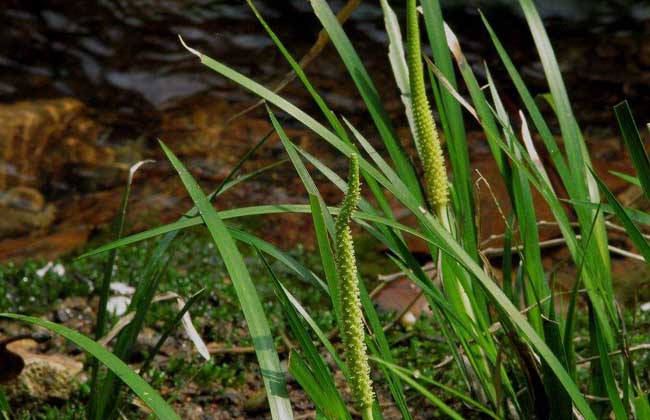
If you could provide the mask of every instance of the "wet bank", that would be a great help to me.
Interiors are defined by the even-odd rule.
[[[1,232],[0,258],[4,260],[38,256],[49,259],[76,249],[114,219],[129,165],[143,158],[154,158],[158,163],[145,165],[136,176],[128,222],[131,230],[142,230],[174,219],[190,205],[182,188],[156,146],[159,137],[170,145],[208,189],[223,179],[240,156],[271,129],[262,108],[230,121],[238,112],[255,103],[254,97],[199,64],[176,40],[179,33],[192,46],[267,85],[275,85],[290,69],[244,3],[216,1],[100,1],[86,4],[81,10],[76,3],[62,0],[48,3],[12,1],[0,18],[5,33],[0,39],[0,109],[3,184],[0,211],[9,224],[22,229]],[[650,23],[644,7],[612,1],[589,2],[540,2],[583,129],[606,167],[626,166],[616,136],[611,106],[627,97],[638,110],[650,106],[649,51]],[[480,78],[483,73],[483,59],[489,65],[512,113],[519,108],[517,97],[500,66],[475,8],[481,7],[508,48],[535,94],[547,89],[528,31],[512,2],[476,2],[464,7],[448,5],[446,18],[459,35],[466,55]],[[345,26],[381,92],[405,144],[411,144],[386,58],[386,42],[380,10],[376,4],[364,1]],[[334,110],[351,120],[372,140],[376,137],[363,105],[333,48],[327,46],[306,71]],[[304,202],[306,194],[288,166],[282,166],[239,186],[217,201],[220,208],[272,202]],[[306,2],[260,2],[261,11],[297,58],[309,51],[320,27]],[[292,139],[336,169],[345,166],[328,147],[293,121],[284,121]],[[293,215],[281,223],[262,223],[282,245],[293,246],[308,220]],[[243,168],[246,173],[284,158],[282,147],[273,139]],[[489,179],[491,158],[480,136],[472,144],[473,162]],[[316,108],[298,83],[292,83],[282,93],[294,103],[312,112]],[[497,220],[495,227],[487,227],[486,236],[498,230],[498,218],[487,216],[484,220]],[[484,208],[496,210],[487,197]],[[337,200],[334,189],[324,195]],[[20,143],[22,153],[12,153]],[[61,156],[53,164],[51,156]],[[280,224],[286,228],[272,232]],[[338,8],[344,2],[331,2]]]

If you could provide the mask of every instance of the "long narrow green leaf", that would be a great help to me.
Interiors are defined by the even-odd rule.
[[[336,364],[346,377],[350,374],[346,364],[343,361],[338,354],[334,346],[326,334],[318,325],[309,313],[293,295],[285,288],[284,291],[289,301],[295,309],[307,323],[317,337],[332,357]]]
[[[590,171],[591,161],[580,129],[573,113],[557,60],[548,36],[538,12],[532,0],[518,0],[522,9],[537,48],[540,58],[556,108],[556,113],[564,141],[568,163],[577,195],[571,197],[575,199],[588,199],[593,202],[600,201],[596,183]],[[611,332],[618,323],[618,319],[611,315],[615,312],[613,302],[614,297],[611,280],[611,270],[607,234],[602,215],[600,215],[594,229],[594,245],[588,248],[587,257],[589,259],[587,269],[591,271],[594,279],[606,294],[603,299],[606,310],[599,305],[594,307],[597,317],[602,321],[598,324],[604,326],[602,333],[610,349],[614,348],[615,339]],[[591,224],[594,215],[593,211],[586,211],[582,209],[575,209],[582,229],[586,230]]]
[[[650,402],[647,394],[641,394],[633,400],[634,405],[636,414],[636,418],[640,420],[643,419],[650,419]]]
[[[631,219],[628,214],[613,194],[602,181],[597,177],[595,173],[592,173],[599,187],[604,194],[613,210],[624,226],[627,233],[639,251],[645,258],[646,262],[650,262],[650,245],[636,226]]]
[[[292,419],[293,415],[286,388],[284,376],[274,342],[263,308],[243,259],[232,237],[216,211],[189,172],[173,153],[161,141],[161,147],[176,170],[200,213],[222,257],[231,278],[244,313],[257,355],[271,410],[274,419]]]
[[[341,304],[339,294],[338,279],[336,275],[335,257],[329,240],[327,224],[327,215],[330,214],[322,202],[322,198],[318,195],[309,194],[312,218],[314,224],[320,257],[325,274],[336,318],[340,328],[343,326],[340,324],[341,314]]]
[[[526,302],[528,306],[534,305],[532,293],[541,298],[546,297],[550,292],[546,284],[541,258],[541,250],[539,244],[539,238],[536,213],[530,185],[526,178],[516,166],[509,169],[512,177],[512,198],[519,228],[519,232],[523,247],[524,268],[529,279],[532,287],[525,289],[530,291],[527,296]],[[510,122],[493,79],[487,66],[486,71],[493,102],[497,113],[501,120],[509,126]],[[529,319],[536,328],[539,334],[543,334],[543,329],[541,324],[540,309],[535,306],[529,313]],[[505,136],[510,144],[518,141],[513,132],[511,126],[503,130]],[[508,282],[511,277],[504,277]],[[513,230],[508,225],[507,230]]]
[[[576,264],[578,268],[578,274],[571,294],[564,324],[563,341],[565,349],[565,353],[569,370],[572,376],[576,379],[575,347],[573,338],[575,330],[577,302],[578,296],[578,292],[581,286],[583,280],[583,276],[585,272],[584,268],[586,263],[586,252],[582,251],[582,259]],[[587,239],[583,243],[583,247],[586,248],[593,238],[593,234],[594,228],[598,220],[598,215],[601,209],[597,207],[593,220],[592,225],[588,232]]]
[[[11,420],[12,416],[12,412],[4,391],[0,385],[0,419],[5,420]]]
[[[557,381],[557,379],[548,368],[547,364],[543,362],[542,366],[544,383],[548,397],[550,408],[550,418],[557,420],[569,420],[573,419],[571,398]],[[556,355],[565,368],[568,370],[568,365],[566,357],[565,350],[562,340],[559,323],[552,318],[544,318],[544,335],[549,346]],[[553,302],[551,302],[550,309],[553,313]]]
[[[498,128],[497,123],[490,109],[487,99],[476,78],[472,69],[464,55],[458,40],[455,35],[448,26],[445,26],[447,43],[457,64],[460,73],[464,80],[469,92],[477,114],[480,119],[482,124],[492,133],[498,133]],[[507,188],[511,189],[510,180],[510,168],[500,148],[488,137],[488,143],[491,149],[495,161]]]
[[[352,144],[347,133],[340,121],[331,110],[309,80],[300,65],[291,55],[284,45],[263,18],[261,14],[256,8],[251,0],[247,0],[249,5],[262,25],[303,84],[314,100],[329,123],[340,139],[349,144]],[[375,180],[362,169],[361,173],[366,183],[375,196],[378,205],[386,215],[392,217],[392,210],[383,192]],[[388,232],[383,232],[386,237]]]
[[[138,335],[143,324],[150,305],[158,287],[160,279],[164,272],[164,268],[169,261],[168,252],[178,233],[177,231],[169,231],[158,243],[148,260],[144,270],[139,276],[138,283],[130,308],[136,312],[132,321],[118,336],[114,349],[114,354],[123,360],[129,359]],[[120,390],[121,384],[113,372],[108,371],[101,383],[101,391],[98,395],[96,407],[91,407],[96,420],[113,419],[116,415],[121,395]],[[211,198],[217,196],[227,188],[230,181],[241,167],[270,136],[272,130],[257,142],[237,163],[217,188],[210,196]],[[193,208],[186,213],[184,217],[191,217],[198,214],[197,208]]]
[[[520,74],[514,65],[498,37],[483,14],[481,12],[481,17],[502,62],[521,99],[536,128],[540,134],[553,163],[564,183],[570,192],[575,189],[570,182],[570,174],[565,160],[550,129],[536,103],[532,95],[525,84]]]
[[[650,160],[649,160],[635,123],[631,110],[627,101],[625,101],[613,107],[625,142],[632,159],[639,180],[646,198],[650,201]]]
[[[338,419],[347,418],[340,414],[338,415],[334,414],[331,399],[327,392],[323,389],[319,379],[309,367],[304,358],[293,348],[290,353],[288,367],[289,371],[316,406],[316,408],[326,416],[325,418]]]
[[[246,0],[249,6],[278,49],[289,64],[296,75],[303,84],[318,106],[323,114],[337,134],[343,139],[347,136],[340,122],[336,116],[327,105],[323,98],[316,90],[299,64],[289,52],[279,38],[264,19],[260,12],[255,6],[252,0]]]
[[[348,411],[342,398],[335,385],[331,372],[317,349],[314,345],[296,310],[290,301],[285,289],[262,254],[259,254],[271,276],[272,282],[277,297],[289,322],[290,327],[302,350],[304,357],[292,351],[290,359],[290,371],[302,385],[320,409],[331,418],[338,419],[350,419]]]
[[[631,221],[645,225],[650,225],[650,214],[631,207],[624,207],[625,212]],[[600,207],[603,212],[607,214],[611,214],[615,215],[616,211],[611,206],[607,204],[595,203],[585,201],[575,200],[571,200],[571,203],[575,205],[586,206],[594,209]]]
[[[397,368],[394,364],[385,362],[382,359],[372,358],[392,371],[405,382],[422,394],[426,398],[450,418],[458,420],[463,420],[462,416],[446,404],[439,398],[425,388],[409,375],[405,374],[402,370]]]
[[[143,271],[139,276],[139,282],[129,307],[130,311],[135,312],[132,320],[118,335],[113,351],[114,355],[127,362],[130,358],[136,343],[138,335],[143,325],[161,279],[164,273],[170,258],[168,251],[178,232],[171,232],[162,238],[148,259]],[[109,370],[104,377],[99,387],[101,391],[97,404],[96,419],[114,419],[122,400],[121,389],[121,383],[113,372]]]
[[[103,274],[99,287],[99,301],[95,326],[95,330],[94,339],[98,340],[103,337],[106,331],[106,324],[108,315],[107,306],[109,298],[111,281],[114,271],[117,254],[117,249],[113,249],[109,253],[105,262]],[[134,175],[138,168],[149,161],[140,161],[130,168],[117,219],[115,221],[115,234],[117,241],[123,237],[128,202]],[[98,391],[99,375],[99,362],[95,358],[91,364],[91,376],[90,385],[91,391],[90,400],[88,404],[88,419],[94,419],[96,414],[98,399],[101,395]]]
[[[422,201],[417,175],[397,138],[387,113],[384,108],[379,94],[362,62],[334,14],[325,0],[309,0],[316,14],[338,52],[364,101],[373,120],[396,167],[397,171],[414,196]]]
[[[595,328],[595,337],[599,355],[600,369],[602,373],[602,379],[604,383],[611,406],[617,420],[625,420],[629,419],[626,409],[621,399],[612,367],[612,361],[609,356],[608,344],[605,341],[601,334],[601,329]],[[627,386],[627,384],[623,384],[623,386]]]
[[[448,253],[461,262],[464,267],[471,272],[487,291],[492,302],[505,313],[511,321],[541,357],[549,361],[549,365],[572,397],[577,407],[587,419],[593,419],[594,415],[578,389],[552,352],[540,338],[497,286],[465,251],[458,247],[458,245],[434,219],[420,211],[418,199],[410,194],[408,189],[401,185],[394,185],[387,181],[383,175],[361,158],[360,163],[362,167],[381,184],[386,188],[421,221],[444,252]],[[258,84],[215,61],[193,50],[204,63],[218,72],[234,80],[278,106],[307,125],[342,152],[347,155],[353,152],[351,148],[314,120],[291,104]]]
[[[488,416],[498,420],[499,418],[496,413],[470,397],[456,390],[452,387],[447,386],[437,381],[405,368],[388,362],[387,361],[375,358],[370,358],[374,361],[384,365],[392,369],[397,370],[405,374],[418,379],[423,382],[433,385],[448,394],[459,399]]]
[[[629,184],[641,187],[641,183],[639,179],[636,177],[629,175],[616,171],[610,170],[609,173],[610,173],[629,183]]]
[[[304,166],[289,139],[272,112],[269,111],[270,118],[284,145],[305,187],[310,195],[310,200],[313,218],[323,264],[327,276],[328,284],[339,328],[343,328],[341,313],[338,280],[334,263],[334,257],[327,238],[326,223],[332,224],[331,216],[324,205],[323,200],[315,185],[313,180]],[[391,359],[387,341],[377,318],[373,304],[364,305],[367,315],[374,327],[373,332],[377,329],[376,338],[379,344],[380,354],[384,357]],[[389,373],[387,377],[391,391],[404,418],[409,419],[411,418],[399,380]]]
[[[581,194],[586,196],[587,186],[587,176],[585,163],[589,162],[585,145],[580,130],[574,116],[555,54],[538,12],[532,0],[518,0],[523,11],[538,51],[555,105],[560,126],[567,150],[567,158],[570,168],[574,171],[574,177],[581,173],[585,177],[575,181],[580,191],[586,191]]]
[[[9,318],[36,325],[47,329],[69,340],[96,358],[119,377],[143,402],[160,420],[180,420],[180,418],[158,393],[126,364],[99,344],[87,337],[75,331],[61,325],[37,318],[28,316],[14,314],[2,313],[0,317]]]

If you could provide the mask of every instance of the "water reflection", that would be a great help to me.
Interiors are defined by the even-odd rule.
[[[235,161],[269,128],[263,113],[253,113],[227,127],[228,118],[255,101],[251,96],[202,66],[178,44],[176,34],[181,34],[188,43],[263,83],[278,81],[289,69],[243,2],[211,0],[100,0],[95,2],[7,0],[0,18],[0,103],[0,117],[1,179],[11,179],[0,188],[0,217],[8,218],[18,208],[35,227],[20,231],[39,238],[73,231],[82,238],[112,218],[128,165],[144,157],[161,158],[154,139],[163,137],[207,185],[223,177]],[[638,107],[650,106],[649,6],[641,2],[572,0],[537,2],[546,19],[580,118],[590,127],[611,126],[611,105],[627,96]],[[501,70],[475,9],[482,6],[536,94],[547,90],[527,29],[510,1],[449,1],[446,5],[463,4],[447,11],[447,20],[459,34],[467,56],[480,77],[485,58],[505,96],[506,105],[517,111],[516,96]],[[378,5],[366,0],[345,26],[374,78],[398,127],[403,125],[401,105],[392,84],[386,58],[383,22]],[[365,110],[333,48],[326,48],[308,73],[332,107],[354,121],[372,139],[374,135],[365,114]],[[308,51],[320,27],[305,0],[260,2],[260,10],[297,58]],[[167,164],[161,163],[144,170],[134,190],[134,214],[164,214],[169,219],[182,210],[184,193]],[[296,179],[287,170],[263,176],[220,202],[225,206],[256,199],[260,202],[300,201],[304,195]],[[285,122],[294,139],[336,167],[338,163],[327,148],[290,121]],[[83,110],[52,119],[36,100],[45,98],[67,101],[66,97],[79,100]],[[283,156],[282,146],[269,144],[248,169],[258,168]],[[312,102],[295,83],[283,93],[300,106],[314,110]],[[31,188],[32,202],[24,205],[25,197],[11,193],[13,188]],[[40,223],[39,212],[56,207],[56,217],[48,213],[49,224]],[[133,228],[144,228],[161,222],[140,217]],[[66,135],[83,120],[87,131]],[[108,151],[111,160],[90,152],[95,149]],[[24,112],[16,114],[16,101],[23,101]],[[11,153],[18,143],[25,145],[20,153]],[[13,130],[6,130],[11,114]],[[0,236],[17,236],[15,230]],[[332,1],[336,9],[344,2]],[[25,246],[25,241],[10,246]]]

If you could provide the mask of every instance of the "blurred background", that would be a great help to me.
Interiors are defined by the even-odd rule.
[[[162,139],[175,150],[207,189],[217,184],[244,152],[270,130],[262,107],[237,116],[256,102],[254,97],[203,66],[178,43],[180,33],[190,46],[269,86],[275,86],[291,70],[243,1],[187,0],[102,0],[81,2],[68,0],[0,0],[0,257],[2,261],[29,258],[52,258],[74,251],[103,231],[116,214],[130,165],[144,158],[159,160],[144,167],[136,177],[129,215],[129,229],[140,230],[174,219],[190,205],[170,166],[161,158],[156,139]],[[650,106],[650,1],[542,0],[536,1],[558,55],[576,113],[597,158],[610,165],[622,165],[612,105],[627,98],[640,115]],[[515,1],[443,1],[448,23],[457,34],[475,72],[484,80],[484,62],[490,67],[512,113],[518,109],[517,97],[500,65],[477,11],[481,7],[537,95],[547,90],[534,45]],[[381,11],[377,1],[363,0],[344,26],[378,85],[406,145],[410,140],[386,56],[387,44]],[[307,68],[307,73],[334,110],[352,120],[370,139],[375,136],[364,107],[333,48],[327,44]],[[321,29],[306,0],[257,1],[263,15],[297,59],[308,53]],[[218,201],[217,206],[223,208],[250,203],[304,201],[304,191],[287,165],[244,184]],[[289,119],[285,123],[293,139],[337,168],[335,156],[323,143]],[[300,236],[302,219],[290,220],[263,225],[271,239],[288,247]],[[282,146],[271,140],[245,168],[252,171],[284,157]],[[299,84],[291,83],[282,94],[303,108],[315,109]],[[481,139],[476,139],[472,159],[483,172],[491,171],[480,163],[492,161]],[[402,17],[402,5],[395,1],[391,3]],[[346,1],[331,1],[337,11]]]

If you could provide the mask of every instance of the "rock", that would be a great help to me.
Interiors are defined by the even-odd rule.
[[[373,298],[373,302],[383,311],[400,313],[410,307],[400,318],[400,323],[407,328],[413,325],[418,318],[424,313],[427,314],[431,311],[424,295],[420,295],[420,288],[405,277],[400,278],[392,281],[387,285]]]
[[[50,260],[55,259],[85,244],[92,229],[92,226],[78,226],[77,228],[55,233],[45,236],[40,236],[36,238],[26,236],[18,238],[11,238],[0,241],[0,261],[21,261],[27,259],[32,259],[37,256],[41,258]],[[5,217],[0,213],[0,220]]]
[[[55,220],[55,206],[46,203],[41,193],[34,189],[27,187],[14,187],[0,194],[0,227],[0,236],[13,236],[32,231],[45,229]]]
[[[67,356],[61,355],[46,355],[37,353],[36,343],[31,340],[21,340],[7,345],[8,350],[22,358],[24,366],[21,372],[13,381],[8,383],[5,388],[8,397],[13,400],[36,400],[40,401],[61,400],[68,400],[77,387],[79,374],[83,371],[83,363]]]
[[[0,106],[0,154],[3,165],[0,171],[0,190],[6,190],[13,186],[25,186],[40,190],[52,182],[63,178],[68,165],[72,164],[102,166],[112,163],[115,157],[114,151],[109,148],[100,146],[96,142],[102,128],[86,116],[87,110],[82,102],[69,98],[62,99],[29,101]]]
[[[188,420],[205,420],[209,417],[206,417],[203,407],[197,404],[194,404],[190,401],[184,401],[182,406],[178,408],[178,413],[181,418]]]
[[[249,395],[243,406],[244,411],[250,415],[254,414],[258,414],[268,410],[268,401],[266,393],[264,388],[262,388],[253,392],[251,395]]]
[[[22,371],[25,365],[23,358],[11,351],[7,350],[5,346],[0,346],[0,384],[6,384],[15,380]]]
[[[51,316],[55,322],[60,323],[69,328],[84,334],[88,335],[92,334],[96,315],[95,310],[98,304],[98,297],[90,298],[86,296],[70,297],[64,299],[57,304]],[[68,341],[59,336],[55,336],[53,340],[60,343],[62,347],[70,347],[71,349],[78,349],[78,347],[73,345]],[[81,281],[88,281],[85,279],[78,279]]]
[[[82,370],[83,364],[73,359],[58,355],[54,356],[40,355],[32,355],[25,359],[25,366],[22,372],[18,377],[16,383],[12,384],[7,387],[7,393],[12,399],[23,398],[46,401],[54,399],[67,400],[76,389],[77,385],[75,378]]]
[[[28,101],[5,105],[0,105],[0,193],[0,237],[16,236],[37,229],[47,228],[54,220],[55,208],[46,202],[42,191],[59,189],[65,186],[65,179],[80,168],[94,167],[99,168],[109,166],[115,161],[115,153],[112,149],[96,144],[102,128],[86,116],[86,108],[81,102],[68,98],[63,99]]]

